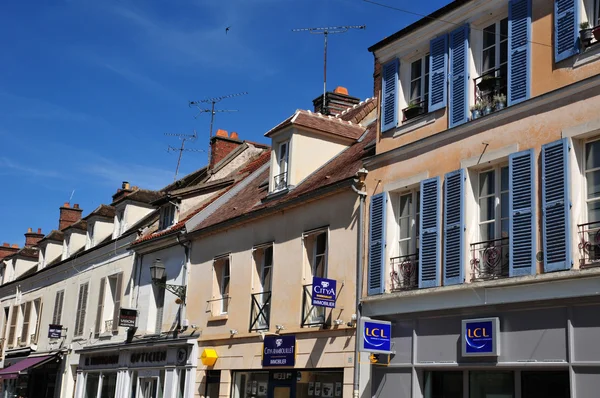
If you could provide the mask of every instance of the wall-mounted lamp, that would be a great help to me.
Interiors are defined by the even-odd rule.
[[[163,282],[167,277],[166,273],[166,269],[160,258],[156,258],[150,267],[150,272],[153,285],[161,287],[177,296],[179,300],[183,303],[185,303],[186,293],[186,285],[177,285],[167,284]]]
[[[366,168],[362,168],[357,171],[356,176],[358,180],[359,183],[364,184],[365,181],[368,174],[368,170],[364,169]]]
[[[283,325],[276,325],[276,328],[277,332],[278,332],[285,329]]]
[[[343,324],[344,322],[344,321],[340,319],[337,319],[333,321],[334,325],[338,326]]]
[[[238,331],[235,329],[230,329],[230,335],[233,335],[231,336],[238,334]]]

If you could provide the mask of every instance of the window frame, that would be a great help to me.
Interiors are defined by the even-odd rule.
[[[410,62],[409,82],[408,86],[407,95],[406,101],[409,107],[413,103],[412,94],[412,83],[418,79],[421,79],[420,86],[420,94],[418,103],[425,101],[425,105],[423,106],[425,111],[424,113],[427,113],[427,105],[430,87],[429,86],[429,51],[424,56],[417,58]],[[420,74],[418,78],[413,78],[412,74],[413,68],[413,64],[420,61],[421,63],[420,70]]]
[[[507,172],[507,179],[510,180],[509,169],[509,164],[503,161],[492,166],[476,170],[477,176],[477,187],[475,200],[477,208],[477,242],[484,242],[509,238],[510,236],[502,237],[502,221],[508,221],[510,224],[510,213],[506,217],[502,217],[502,195],[507,193],[507,201],[510,201],[510,196],[509,181],[507,181],[507,189],[502,191],[502,169],[506,168]],[[494,197],[494,220],[481,221],[481,209],[480,200]],[[485,173],[489,173],[491,170],[494,174],[494,194],[481,195],[481,180],[480,176]],[[486,224],[494,223],[494,239],[483,239],[481,231],[481,227]]]
[[[396,248],[395,249],[398,257],[403,257],[415,255],[418,253],[419,246],[420,230],[419,220],[420,214],[420,187],[417,186],[411,189],[392,193],[391,198],[395,199],[395,205],[398,210],[397,214],[398,216],[394,218],[397,236]],[[402,234],[401,227],[400,218],[408,218],[409,218],[411,225],[410,237],[406,238],[401,238]],[[410,194],[412,202],[411,203],[408,216],[401,216],[401,202],[403,197],[409,196]],[[410,241],[409,253],[401,253],[401,249],[400,244],[405,241]]]
[[[508,15],[504,13],[491,19],[486,22],[481,24],[481,30],[479,30],[480,40],[480,46],[478,54],[478,71],[480,76],[494,69],[498,69],[504,65],[508,66],[508,54],[509,50],[508,45]],[[484,58],[483,53],[489,48],[494,47],[494,55],[495,59],[494,66],[484,71],[483,66]],[[485,29],[493,24],[495,28],[494,36],[494,44],[485,48]],[[506,42],[507,48],[506,61],[501,64],[501,45]],[[507,26],[507,35],[502,35],[502,21],[506,20]]]
[[[177,206],[170,202],[160,208],[159,219],[159,230],[164,230],[172,227],[176,223],[177,211]]]
[[[231,259],[229,255],[226,255],[213,258],[213,272],[215,283],[213,286],[213,300],[211,301],[218,303],[218,308],[213,304],[211,313],[212,311],[213,316],[224,316],[228,315],[229,305],[229,295],[231,279]],[[223,292],[227,290],[226,294]]]
[[[588,197],[589,193],[588,187],[587,174],[597,171],[600,171],[600,167],[588,170],[587,166],[587,162],[586,145],[596,142],[600,142],[600,137],[594,137],[589,139],[584,140],[583,145],[583,174],[584,196],[583,194],[584,202],[583,217],[584,223],[589,223],[595,221],[590,221],[589,216],[589,212],[588,205],[593,202],[600,201],[600,194],[595,198],[590,200]],[[600,219],[596,221],[600,222]]]
[[[287,139],[278,143],[276,148],[276,168],[277,172],[273,175],[274,180],[273,183],[274,188],[273,191],[279,191],[287,189],[289,182],[289,170],[290,148],[290,144],[291,140]],[[282,176],[280,175],[285,174],[284,179],[282,184],[277,184],[277,180],[276,178]],[[285,157],[282,157],[283,148],[285,148]]]

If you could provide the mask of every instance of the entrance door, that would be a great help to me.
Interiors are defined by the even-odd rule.
[[[291,387],[287,386],[275,386],[273,390],[273,398],[290,398],[292,397],[291,392]]]
[[[268,398],[296,398],[295,389],[295,380],[280,381],[278,380],[271,380],[269,384],[268,391]]]
[[[140,389],[139,393],[138,398],[160,398],[157,396],[158,384],[158,378],[141,378],[140,381]]]

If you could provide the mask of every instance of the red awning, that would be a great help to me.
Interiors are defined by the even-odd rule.
[[[55,355],[48,355],[50,356],[29,357],[10,366],[6,368],[0,370],[0,379],[16,379],[23,371],[25,374],[27,369],[36,367],[44,364],[55,358]]]

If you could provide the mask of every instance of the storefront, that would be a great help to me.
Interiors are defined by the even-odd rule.
[[[195,380],[197,357],[196,339],[186,340],[180,339],[156,342],[148,344],[115,345],[89,348],[79,351],[80,359],[77,377],[76,398],[154,398],[171,397],[178,398],[193,397]]]
[[[16,397],[29,398],[52,398],[57,396],[56,388],[60,388],[60,383],[62,358],[60,353],[54,352],[55,353],[38,354],[34,354],[22,357],[9,358],[5,359],[5,367],[0,370],[0,376],[2,387],[2,398],[12,398]]]
[[[323,397],[342,397],[343,369],[320,370],[316,369],[304,369],[302,370],[284,370],[251,372],[237,371],[233,373],[233,385],[232,398],[289,397],[302,398]]]
[[[557,300],[541,302],[525,302],[518,305],[499,305],[485,307],[379,317],[392,322],[391,343],[393,353],[387,366],[370,364],[372,397],[415,398],[593,398],[599,397],[600,385],[600,300],[596,297],[573,300]]]

